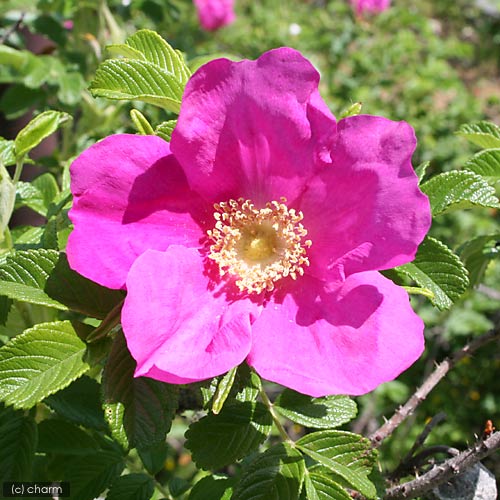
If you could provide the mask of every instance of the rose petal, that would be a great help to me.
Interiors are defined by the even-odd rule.
[[[201,24],[204,29],[210,31],[216,30],[233,22],[235,18],[234,7],[234,0],[194,0],[194,4],[197,10],[198,16]]]
[[[148,251],[141,255],[131,267],[127,280],[127,294],[122,312],[122,325],[130,353],[137,362],[136,376],[147,376],[171,383],[183,383],[207,379],[222,374],[243,361],[249,352],[251,344],[251,318],[258,313],[257,307],[247,299],[231,302],[224,293],[213,288],[205,272],[203,261],[197,250],[173,245],[166,252]]]
[[[198,222],[204,219],[199,197],[190,191],[183,173],[170,151],[168,143],[158,137],[122,134],[111,136],[87,149],[71,165],[72,188],[74,203],[69,215],[75,227],[68,241],[67,253],[71,267],[88,278],[110,288],[123,288],[129,268],[137,257],[148,248],[163,250],[175,243],[190,246],[197,246],[203,233]]]
[[[331,168],[324,169],[310,182],[299,207],[304,213],[303,223],[313,244],[307,253],[312,263],[308,271],[322,279],[329,273],[331,279],[342,278],[350,274],[362,271],[387,269],[413,260],[418,246],[430,227],[431,217],[428,199],[418,188],[418,181],[411,164],[411,156],[417,144],[413,130],[406,122],[397,122],[374,116],[356,116],[339,121],[337,141],[332,151],[333,164]]]
[[[329,291],[323,288],[319,281],[306,277],[302,278],[296,292],[287,294],[280,298],[276,297],[267,305],[252,327],[253,345],[247,361],[262,377],[315,397],[333,394],[359,395],[371,391],[381,383],[395,378],[419,357],[423,349],[423,323],[411,308],[406,291],[376,272],[367,272],[350,276],[339,289]]]
[[[258,205],[286,196],[291,202],[302,191],[305,182],[321,161],[329,161],[328,153],[334,136],[335,120],[318,94],[319,75],[309,62],[293,49],[281,48],[266,53],[255,61],[232,62],[226,59],[213,61],[201,67],[187,84],[177,126],[172,135],[171,149],[183,167],[191,187],[209,201],[218,202],[240,197],[248,198]]]

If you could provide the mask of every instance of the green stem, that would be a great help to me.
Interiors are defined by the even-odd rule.
[[[13,178],[13,184],[16,185],[20,178],[22,173],[24,162],[24,156],[20,157],[22,158],[17,159],[16,164],[15,170]]]
[[[262,387],[260,390],[260,395],[263,402],[268,408],[273,420],[276,427],[279,433],[283,440],[291,444],[294,444],[281,423],[272,403],[269,399],[264,389]]]

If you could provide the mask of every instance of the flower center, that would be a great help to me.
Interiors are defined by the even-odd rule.
[[[301,223],[303,214],[287,207],[285,198],[267,203],[265,208],[257,209],[251,201],[242,198],[214,204],[216,221],[215,228],[206,232],[213,242],[208,257],[218,263],[221,276],[228,274],[237,277],[236,284],[240,290],[252,293],[260,293],[265,290],[269,291],[273,290],[277,281],[288,276],[295,280],[299,275],[304,275],[304,267],[310,264],[305,252],[312,245],[310,240],[303,241],[308,232]]]

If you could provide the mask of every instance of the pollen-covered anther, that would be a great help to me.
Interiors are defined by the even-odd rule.
[[[241,198],[214,204],[215,227],[207,233],[212,242],[208,257],[218,263],[221,277],[228,274],[236,278],[236,284],[240,290],[250,293],[259,293],[273,290],[277,281],[288,276],[295,280],[304,273],[304,268],[310,264],[306,253],[312,242],[304,239],[308,232],[301,223],[303,216],[302,212],[286,206],[286,198],[266,203],[265,207],[258,208],[249,200]]]

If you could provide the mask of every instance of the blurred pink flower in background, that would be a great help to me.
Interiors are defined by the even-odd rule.
[[[194,0],[194,3],[197,10],[199,19],[202,26],[205,30],[213,31],[231,23],[235,20],[234,5],[234,0]]]
[[[362,15],[366,13],[371,14],[376,14],[382,12],[390,7],[391,0],[350,0],[350,2],[357,15]]]
[[[312,65],[294,49],[282,48],[265,53],[257,61],[217,59],[201,67],[188,82],[171,144],[156,136],[114,134],[84,151],[71,165],[73,206],[69,214],[74,226],[66,249],[71,268],[106,287],[127,289],[121,320],[129,351],[137,362],[136,374],[172,383],[188,383],[218,376],[246,360],[263,378],[313,396],[332,394],[360,395],[399,375],[419,357],[424,347],[423,322],[411,309],[407,292],[378,272],[411,261],[431,222],[428,198],[422,194],[410,160],[417,141],[409,124],[363,114],[336,121],[318,93],[319,75]]]

